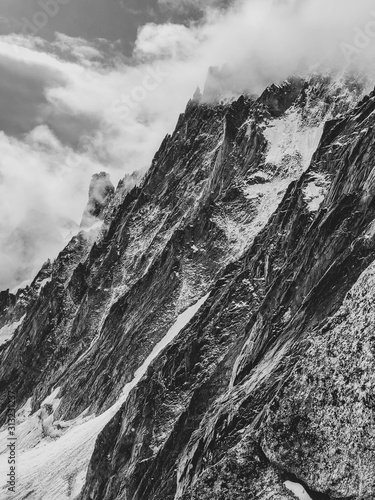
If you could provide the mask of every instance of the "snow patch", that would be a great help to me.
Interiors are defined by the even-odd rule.
[[[51,276],[49,277],[44,279],[40,282],[39,287],[39,294],[42,289],[43,289],[46,284],[51,282],[52,278]]]
[[[312,500],[310,496],[306,491],[304,487],[300,484],[289,481],[286,481],[284,484],[286,488],[290,491],[300,500]]]
[[[371,222],[367,228],[365,234],[365,239],[373,239],[375,235],[375,220]]]
[[[312,182],[308,184],[304,190],[304,196],[306,203],[307,201],[308,207],[310,212],[314,212],[318,210],[324,198],[324,193],[322,193],[319,187],[313,182]]]
[[[251,184],[251,181],[259,181],[266,182],[270,180],[270,176],[266,173],[261,171],[258,171],[248,177],[248,180]]]
[[[18,460],[17,467],[17,488],[16,493],[11,495],[13,500],[21,500],[27,496],[28,500],[65,500],[75,498],[80,492],[84,484],[87,470],[97,437],[104,427],[113,417],[125,402],[131,391],[139,382],[146,373],[151,363],[180,332],[188,323],[207,299],[206,295],[180,315],[162,340],[158,343],[139,369],[135,372],[133,380],[125,386],[118,401],[103,414],[87,416],[87,412],[83,412],[80,416],[70,422],[53,421],[54,416],[60,404],[59,387],[47,398],[43,402],[39,411],[30,416],[31,406],[31,400],[18,412],[17,443]],[[7,459],[7,431],[4,427],[0,432],[0,477],[4,481],[8,470]],[[5,481],[2,488],[6,490]]]
[[[306,170],[310,164],[312,157],[318,146],[324,129],[324,121],[318,125],[306,126],[303,122],[302,115],[295,109],[286,113],[285,117],[277,119],[270,123],[269,127],[265,129],[264,134],[269,144],[269,148],[265,162],[271,164],[278,166],[282,166],[286,158],[301,155],[301,164],[302,170]]]
[[[277,209],[291,181],[290,178],[275,177],[268,182],[260,184],[243,185],[242,190],[245,197],[249,203],[249,208],[242,214],[239,212],[235,214],[228,212],[225,206],[218,205],[216,212],[211,219],[223,232],[230,246],[231,251],[228,255],[233,260],[241,256],[252,243],[256,235],[264,228],[273,212]]]
[[[208,298],[209,294],[207,294],[195,304],[179,315],[175,323],[169,330],[163,339],[156,345],[151,353],[140,368],[135,372],[133,381],[127,384],[124,388],[122,395],[126,399],[131,390],[136,386],[141,379],[146,373],[148,368],[152,362],[175,338],[184,327],[185,327]]]
[[[11,324],[3,326],[0,330],[0,345],[2,345],[8,341],[13,337],[13,335],[17,329],[22,323],[25,317],[25,314],[19,321],[11,323]]]
[[[312,179],[303,190],[304,195],[304,199],[308,206],[309,212],[316,212],[319,208],[324,199],[327,192],[329,186],[329,182],[323,174],[318,174],[316,173],[312,175]]]

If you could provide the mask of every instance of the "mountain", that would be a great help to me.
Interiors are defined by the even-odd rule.
[[[39,210],[30,210],[21,222],[8,236],[1,239],[1,248],[4,256],[0,273],[0,284],[8,283],[14,291],[17,287],[22,287],[24,283],[31,283],[32,279],[48,256],[53,256],[57,255],[58,250],[64,247],[67,242],[64,237],[66,232],[64,226],[69,224],[70,220],[55,221],[47,214]]]
[[[104,172],[94,175],[91,181],[89,189],[89,198],[80,225],[81,228],[91,228],[95,223],[100,222],[111,197],[113,196],[115,190],[108,174]]]
[[[99,208],[101,224],[79,232],[53,262],[48,262],[28,289],[0,295],[0,416],[6,422],[9,387],[17,396],[17,488],[10,498],[99,500],[278,499],[308,498],[317,499],[372,499],[375,491],[374,364],[374,303],[375,219],[373,158],[375,115],[375,94],[355,77],[315,75],[303,79],[295,77],[266,89],[259,97],[249,96],[212,102],[197,92],[179,119],[174,133],[166,137],[144,177],[121,182],[115,191],[105,173],[99,174],[106,193]],[[6,478],[7,427],[0,432],[1,477]]]

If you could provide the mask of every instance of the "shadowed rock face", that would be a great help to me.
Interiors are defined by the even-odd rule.
[[[118,401],[124,387],[181,313],[205,295],[210,294],[200,309],[157,358],[99,434],[80,496],[80,500],[267,499],[293,499],[283,482],[288,479],[302,482],[312,498],[373,498],[375,455],[373,447],[373,363],[371,266],[375,258],[373,169],[375,114],[375,98],[372,94],[351,109],[362,90],[319,77],[307,82],[295,79],[270,88],[258,99],[243,97],[230,104],[206,104],[194,98],[188,105],[172,136],[167,136],[141,184],[129,190],[120,185],[100,214],[104,224],[99,232],[79,233],[48,269],[49,282],[22,308],[23,322],[0,352],[0,409],[4,418],[7,385],[12,384],[20,407],[32,396],[32,411],[42,411],[45,398],[58,386],[61,403],[51,412],[61,440],[61,424],[84,415],[102,415]],[[20,318],[19,297],[1,294],[2,325]],[[32,483],[19,486],[23,494],[39,500],[44,494]],[[86,474],[89,456],[77,463],[77,472]],[[352,306],[362,319],[358,324]],[[55,483],[62,481],[58,470]]]

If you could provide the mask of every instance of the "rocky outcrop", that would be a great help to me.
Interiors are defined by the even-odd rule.
[[[334,498],[373,498],[375,493],[374,470],[375,431],[374,423],[375,393],[374,368],[374,319],[373,315],[374,291],[374,262],[363,273],[349,292],[339,310],[319,327],[307,334],[301,343],[299,354],[287,383],[280,391],[270,407],[264,425],[262,440],[263,449],[272,462],[291,472],[317,491],[323,491]]]
[[[89,228],[102,219],[106,207],[115,191],[113,184],[111,183],[109,174],[102,172],[98,174],[95,174],[92,178],[89,189],[89,199],[82,218],[80,225],[81,228]]]
[[[30,432],[34,437],[35,453],[43,445],[46,462],[39,462],[19,488],[19,497],[43,498],[46,481],[54,484],[48,498],[68,498],[82,490],[79,499],[103,500],[129,498],[136,500],[195,498],[293,498],[284,485],[285,479],[300,479],[312,495],[323,493],[335,498],[370,495],[371,481],[363,481],[361,493],[335,473],[317,474],[325,463],[323,438],[303,454],[303,444],[318,424],[305,416],[309,407],[299,390],[297,373],[305,368],[304,380],[312,380],[309,394],[325,408],[316,386],[322,380],[311,376],[320,360],[317,348],[308,351],[311,338],[340,308],[346,294],[374,259],[373,238],[370,226],[375,217],[372,200],[373,96],[368,97],[351,111],[351,104],[362,94],[361,85],[348,87],[352,82],[315,77],[308,81],[295,78],[266,90],[259,98],[244,96],[231,103],[210,104],[196,98],[190,101],[172,136],[166,137],[142,182],[127,191],[121,183],[100,216],[104,225],[92,233],[81,232],[56,259],[50,270],[50,280],[26,309],[23,321],[0,354],[0,388],[11,385],[17,394],[19,408],[28,403],[32,414],[20,420],[22,435],[29,438],[19,441],[20,461],[32,456]],[[186,326],[178,327],[182,313],[202,298],[202,305]],[[46,442],[33,423],[36,414],[54,441]],[[344,450],[345,464],[337,467],[343,474],[357,457]],[[152,353],[164,338],[169,342],[152,363]],[[6,410],[6,391],[0,398],[2,417]],[[4,312],[15,300],[4,296]],[[369,426],[368,414],[363,409],[363,426]],[[365,458],[370,465],[373,458],[370,450]],[[372,401],[369,395],[359,401]]]
[[[347,118],[327,124],[322,141],[310,168],[297,183],[291,185],[276,213],[243,258],[228,268],[215,285],[208,300],[194,320],[165,352],[133,392],[114,422],[107,426],[98,440],[82,498],[116,499],[126,495],[133,499],[190,498],[268,498],[272,495],[288,495],[281,485],[285,479],[293,477],[305,482],[313,498],[322,493],[331,498],[372,498],[374,481],[370,471],[374,469],[375,458],[370,439],[374,431],[370,404],[373,396],[371,334],[365,335],[367,350],[351,351],[352,339],[339,337],[344,346],[336,345],[336,357],[323,347],[315,348],[313,335],[338,310],[346,294],[374,259],[375,249],[371,227],[375,215],[369,188],[372,176],[373,114],[375,95],[362,102]],[[324,200],[316,211],[310,211],[306,195],[307,186],[320,174],[329,179]],[[329,366],[349,363],[356,376],[348,386],[336,368],[333,383]],[[369,327],[370,318],[366,314],[362,322]],[[331,408],[334,397],[337,405],[336,410]],[[306,342],[313,344],[308,352]]]

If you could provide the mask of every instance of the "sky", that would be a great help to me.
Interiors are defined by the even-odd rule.
[[[228,90],[238,94],[245,92],[260,93],[268,84],[281,81],[291,75],[319,65],[331,68],[344,68],[350,60],[367,67],[366,57],[373,57],[375,33],[375,0],[210,0],[203,2],[193,0],[0,0],[0,289],[10,288],[31,277],[48,257],[55,257],[64,245],[63,234],[69,221],[79,222],[87,200],[88,187],[92,175],[103,170],[109,172],[114,185],[127,173],[148,167],[164,136],[172,132],[179,116],[198,85],[203,88],[209,66],[228,65],[225,82]]]

